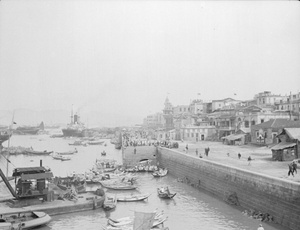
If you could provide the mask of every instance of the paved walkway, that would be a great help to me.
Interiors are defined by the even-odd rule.
[[[298,163],[298,174],[294,174],[294,178],[292,175],[288,176],[288,165],[290,161],[281,162],[272,160],[272,153],[270,148],[266,147],[260,147],[252,145],[235,146],[223,144],[222,142],[211,142],[204,141],[200,142],[180,142],[177,150],[181,152],[186,152],[185,148],[188,144],[188,149],[187,154],[197,157],[201,154],[203,158],[209,160],[231,166],[235,166],[235,167],[268,175],[300,183],[300,166]],[[208,146],[210,149],[208,156],[205,156],[204,151]],[[249,165],[248,159],[249,155],[253,159]],[[242,154],[241,155],[241,159],[238,158],[238,153]],[[196,149],[198,149],[198,156],[196,156]]]

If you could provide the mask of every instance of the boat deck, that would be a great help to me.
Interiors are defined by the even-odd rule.
[[[101,208],[103,204],[105,198],[101,196],[98,196],[93,193],[89,192],[81,194],[78,195],[78,200],[76,201],[64,200],[56,200],[49,202],[45,201],[45,202],[40,201],[40,203],[31,205],[25,207],[13,208],[9,206],[7,202],[5,204],[4,202],[0,203],[0,213],[4,213],[17,212],[26,210],[37,211],[41,211],[46,213],[50,215],[56,215],[76,212],[83,211],[91,210],[99,208]]]

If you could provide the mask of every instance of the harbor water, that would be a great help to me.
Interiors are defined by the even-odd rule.
[[[137,202],[118,202],[116,209],[110,212],[106,212],[101,209],[90,211],[73,213],[64,215],[53,216],[52,221],[46,226],[39,229],[75,229],[101,229],[101,226],[106,226],[108,217],[117,218],[134,215],[134,211],[152,211],[156,209],[159,211],[163,210],[168,219],[165,223],[165,227],[169,227],[170,230],[197,230],[201,229],[240,230],[256,230],[261,222],[243,214],[241,209],[229,205],[223,201],[211,195],[204,191],[200,191],[190,186],[179,181],[170,175],[160,178],[155,178],[149,173],[137,173],[138,178],[137,182],[138,190],[134,191],[120,191],[106,190],[108,195],[120,194],[125,195],[135,193],[150,193],[148,200]],[[65,176],[70,175],[74,172],[79,173],[84,173],[89,171],[92,167],[96,159],[115,159],[120,165],[122,162],[122,157],[121,150],[116,150],[108,139],[104,140],[106,144],[89,146],[73,146],[68,143],[73,143],[76,139],[52,138],[47,135],[25,136],[21,136],[13,135],[9,145],[14,146],[31,147],[35,150],[39,151],[43,150],[60,152],[72,150],[76,147],[79,152],[71,156],[71,161],[62,161],[56,160],[49,156],[12,155],[9,159],[11,163],[8,170],[10,176],[14,167],[35,167],[40,165],[41,159],[43,166],[48,166],[52,171],[55,176]],[[173,200],[166,200],[160,199],[157,195],[157,187],[168,186],[172,193],[177,193]],[[287,230],[278,225],[263,222],[264,230]],[[7,189],[2,182],[0,188],[0,198],[4,198],[10,196]],[[6,172],[6,161],[5,156],[0,155],[0,166],[4,173]],[[100,155],[104,149],[108,155],[104,156]],[[4,147],[9,143],[3,143]]]

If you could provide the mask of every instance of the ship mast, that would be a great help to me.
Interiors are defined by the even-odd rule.
[[[6,161],[7,161],[6,173],[6,177],[8,177],[9,161],[10,163],[9,159],[10,155],[9,149],[10,145],[10,140],[12,133],[12,128],[14,123],[15,125],[14,118],[14,111],[13,114],[11,125],[9,126],[8,133],[10,135],[8,141],[8,153]]]
[[[73,124],[73,105],[72,103],[71,116],[71,124]]]

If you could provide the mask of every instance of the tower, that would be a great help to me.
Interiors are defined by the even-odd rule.
[[[168,97],[167,97],[164,104],[163,115],[165,120],[165,124],[164,127],[166,131],[168,131],[174,128],[173,119],[173,109],[172,105],[169,101]]]

